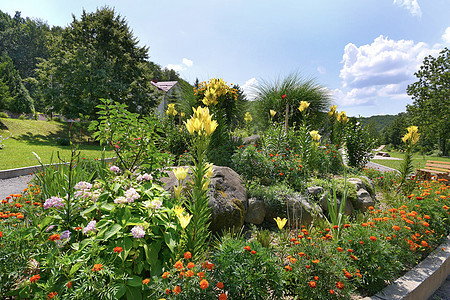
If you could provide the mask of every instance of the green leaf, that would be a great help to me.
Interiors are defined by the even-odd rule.
[[[127,290],[127,288],[125,284],[118,284],[119,288],[115,296],[116,299],[119,299],[124,296]]]
[[[127,300],[140,300],[142,299],[141,288],[133,287],[128,287],[127,285],[127,289],[126,294]]]
[[[142,278],[138,276],[136,276],[129,278],[127,281],[127,285],[130,286],[134,287],[138,287],[142,285]]]
[[[129,219],[125,226],[130,226],[141,225],[145,225],[146,222],[138,218],[133,218]]]
[[[104,239],[105,241],[109,239],[110,237],[114,235],[122,229],[122,228],[123,227],[118,224],[113,224],[110,228],[105,234]]]
[[[52,221],[52,217],[50,216],[48,216],[44,218],[40,224],[40,227],[41,231],[47,228],[47,225],[51,223]]]
[[[172,252],[175,252],[175,249],[177,245],[176,239],[175,241],[174,236],[177,236],[171,231],[166,231],[164,234],[164,239],[166,244]]]
[[[102,203],[100,207],[101,209],[109,212],[110,211],[115,208],[115,205],[114,205],[110,203]]]
[[[82,261],[80,262],[78,262],[72,266],[69,272],[69,276],[72,276],[75,272],[79,270],[79,268],[85,263]]]
[[[87,214],[91,212],[97,208],[97,206],[98,205],[94,204],[93,205],[89,207],[83,211],[81,212],[81,216],[83,216],[83,217]]]

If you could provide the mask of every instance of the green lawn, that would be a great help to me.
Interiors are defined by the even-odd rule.
[[[415,169],[419,169],[425,167],[426,161],[428,160],[443,161],[450,162],[450,158],[448,157],[425,156],[417,154],[414,154],[413,157],[413,164]],[[372,159],[372,162],[380,164],[388,167],[393,168],[398,170],[400,167],[401,162],[402,164],[402,160],[388,160],[376,159]],[[387,152],[389,153],[391,157],[400,158],[404,159],[403,158],[405,153],[395,152]]]
[[[70,157],[70,146],[61,146],[57,141],[68,138],[69,129],[70,123],[64,123],[52,121],[19,120],[17,119],[0,119],[0,135],[4,137],[12,136],[1,143],[5,145],[0,151],[0,170],[38,165],[39,164],[32,152],[38,154],[43,163],[50,163],[53,155],[53,162],[58,162],[57,156],[59,151],[60,157],[66,159]],[[88,158],[100,158],[103,147],[84,142],[78,145],[78,148],[81,152],[81,157]],[[106,157],[111,157],[114,153],[110,151],[106,153]]]

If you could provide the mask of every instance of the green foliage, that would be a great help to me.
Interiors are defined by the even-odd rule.
[[[347,157],[348,161],[348,165],[356,168],[361,169],[365,166],[370,159],[372,155],[371,151],[375,145],[375,141],[370,137],[367,127],[363,127],[357,120],[351,119],[347,125],[346,130],[346,137],[345,137]]]
[[[311,112],[309,118],[314,127],[318,128],[320,124],[320,112],[326,110],[330,104],[330,96],[324,88],[311,79],[304,79],[297,73],[292,73],[283,78],[277,78],[274,82],[264,81],[257,87],[256,103],[254,120],[258,122],[258,128],[263,129],[268,127],[272,121],[277,122],[284,122],[287,104],[288,106],[288,113],[289,127],[295,123],[300,124],[303,120],[302,115],[298,109],[301,101],[306,101],[311,104],[309,108]],[[269,110],[273,110],[277,112],[271,121],[270,117]],[[283,101],[281,95],[287,95]]]
[[[424,59],[423,64],[415,74],[417,78],[417,82],[408,85],[407,90],[408,95],[412,96],[414,103],[411,105],[407,105],[407,110],[411,117],[414,124],[418,125],[426,138],[424,140],[429,140],[438,145],[439,149],[442,151],[442,155],[446,156],[448,152],[448,141],[450,134],[450,122],[449,118],[450,114],[450,49],[444,48],[440,53],[438,57],[429,56]]]
[[[130,111],[147,114],[157,103],[157,97],[151,84],[150,74],[145,64],[148,57],[148,48],[138,46],[138,40],[134,37],[125,20],[112,9],[108,8],[102,8],[93,13],[83,12],[80,20],[75,19],[63,32],[61,38],[57,38],[52,45],[50,57],[41,61],[38,66],[38,76],[46,102],[46,107],[53,107],[52,111],[60,112],[67,117],[72,118],[78,117],[79,113],[93,117],[100,98],[108,98],[127,105]]]
[[[262,246],[257,242],[246,242],[241,238],[225,237],[221,241],[220,245],[216,248],[212,255],[212,259],[218,267],[214,270],[216,278],[220,278],[229,293],[231,299],[280,299],[283,292],[283,287],[281,283],[282,270],[277,258],[271,250]],[[245,246],[250,246],[250,251],[244,249]],[[252,254],[251,250],[256,251]]]
[[[4,98],[0,98],[0,109],[7,109],[13,112],[24,113],[28,113],[34,111],[33,101],[24,85],[23,86],[22,80],[11,59],[7,54],[3,54],[0,60],[0,92]]]
[[[90,130],[94,132],[93,137],[103,145],[112,145],[117,157],[117,163],[122,170],[131,173],[139,169],[157,176],[161,173],[160,168],[166,163],[168,163],[168,155],[159,151],[156,144],[159,138],[158,134],[159,130],[156,119],[150,116],[140,117],[138,114],[127,111],[127,106],[111,100],[101,99],[102,104],[97,106],[99,110],[99,121],[93,121],[90,125]]]
[[[382,132],[382,141],[384,144],[388,144],[392,145],[395,149],[404,149],[404,145],[401,139],[405,130],[409,125],[408,117],[406,113],[399,113],[395,118],[392,123],[384,128]]]

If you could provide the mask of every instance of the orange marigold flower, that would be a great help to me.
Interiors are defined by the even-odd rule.
[[[38,274],[36,275],[35,275],[30,278],[30,282],[33,283],[40,279],[40,275]]]
[[[425,219],[429,220],[430,218],[430,216],[428,215],[424,215],[424,219]]]
[[[345,272],[344,275],[346,278],[350,279],[352,276],[349,272]]]
[[[175,286],[175,289],[174,287],[173,291],[175,294],[176,295],[179,293],[181,293],[181,287],[179,286]]]
[[[312,267],[309,265],[304,266],[308,269],[310,269]]]
[[[363,227],[367,227],[368,226],[367,223],[363,223],[361,224]]]
[[[317,260],[312,260],[312,263],[316,263],[315,264],[319,263],[319,259],[315,259]]]
[[[314,280],[318,281],[319,279],[319,277],[318,276],[314,276]]]
[[[66,287],[70,289],[72,286],[72,284],[70,280],[66,285]]]
[[[102,270],[103,266],[102,264],[94,264],[93,269],[92,269],[94,272]]]
[[[350,226],[350,224],[344,224],[344,228],[349,228]]]
[[[150,279],[146,278],[148,279],[145,279],[141,282],[145,285],[147,285],[150,281]]]
[[[205,275],[205,273],[203,272],[198,272],[197,275],[201,280]]]
[[[195,266],[196,265],[192,262],[190,262],[187,264],[187,268],[190,269],[194,268]]]
[[[339,226],[338,225],[334,225],[333,228],[334,230],[335,228],[335,230],[339,228]]]
[[[225,293],[221,293],[219,296],[219,300],[227,300],[227,295]]]
[[[183,269],[183,263],[181,261],[177,261],[174,266],[175,268],[179,270]]]
[[[82,227],[76,227],[74,230],[78,231],[82,229]]]
[[[256,252],[257,251],[253,250],[252,249],[251,254],[256,254]]]
[[[317,283],[315,281],[311,281],[310,280],[309,285],[311,288],[316,288],[317,287]]]
[[[363,241],[359,241],[359,242],[362,246],[364,243]]]
[[[297,262],[297,259],[292,257],[293,258],[289,258],[289,260],[292,264],[293,263]]]
[[[428,227],[429,227],[429,223],[424,221],[422,224],[423,226]]]
[[[297,254],[301,257],[305,256],[306,254],[304,252],[300,252]]]
[[[376,241],[378,239],[374,236],[370,236],[370,240],[372,241]]]
[[[335,291],[331,289],[330,288],[329,292],[331,295],[335,294]]]
[[[421,241],[421,245],[424,247],[428,247],[428,243],[425,241]]]
[[[392,227],[392,228],[397,231],[401,229],[399,226],[395,225]]]
[[[202,279],[200,282],[200,286],[202,289],[206,289],[209,285],[208,281],[206,279]]]
[[[168,296],[171,292],[171,290],[167,288],[166,287],[165,292]]]
[[[249,247],[248,245],[244,247],[244,250],[249,251],[251,251],[250,245]]]
[[[58,240],[60,239],[60,235],[58,234],[54,234],[50,235],[49,239],[47,239],[53,241]]]
[[[194,276],[194,272],[192,270],[188,270],[186,273],[185,277],[193,277]]]
[[[223,282],[219,282],[218,281],[217,286],[219,289],[223,289],[224,285]]]
[[[56,290],[55,292],[52,292],[48,294],[48,296],[47,300],[54,298],[57,294]]]
[[[166,271],[166,272],[163,273],[162,276],[163,279],[167,279],[170,275],[170,273]]]
[[[344,284],[342,282],[338,281],[336,284],[336,287],[339,289],[343,289],[344,288]]]
[[[0,238],[3,237],[3,234],[0,230]]]
[[[337,250],[340,252],[344,251],[343,250],[343,248],[339,247],[337,247]]]
[[[184,258],[187,259],[191,259],[192,255],[191,252],[185,252],[184,254]]]
[[[290,271],[293,269],[288,265],[287,265],[284,267],[286,271]]]
[[[121,247],[115,247],[114,250],[115,253],[121,253],[123,250],[123,248]]]
[[[346,250],[350,253],[353,253],[355,251],[351,249]]]

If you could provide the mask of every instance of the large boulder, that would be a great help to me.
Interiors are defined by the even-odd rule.
[[[368,207],[372,206],[376,203],[375,202],[372,197],[368,191],[371,188],[366,186],[362,179],[356,178],[349,178],[348,181],[350,184],[354,184],[356,188],[356,197],[357,198],[353,199],[353,203],[352,203],[355,208],[359,210],[365,211],[369,208]]]
[[[323,216],[323,212],[320,206],[315,204],[314,202],[309,202],[307,198],[298,193],[294,193],[286,196],[282,200],[282,204],[278,206],[266,206],[266,210],[265,221],[272,223],[274,223],[274,218],[279,217],[288,217],[291,221],[292,226],[297,225],[307,225],[311,224],[313,220],[316,216],[322,218]]]
[[[257,198],[251,198],[249,199],[248,200],[248,209],[247,214],[245,220],[246,223],[250,223],[252,224],[259,225],[263,223],[266,213],[266,211],[264,201],[256,199]]]
[[[325,191],[321,196],[319,202],[321,207],[324,211],[328,212],[329,208],[328,207],[329,195],[329,191]],[[351,201],[348,198],[347,201],[345,203],[344,214],[349,216],[353,213],[354,209],[354,208]],[[336,201],[337,201],[338,210],[340,209],[341,203],[341,198],[337,197]]]
[[[244,223],[248,207],[247,192],[241,179],[237,173],[228,167],[217,166],[213,166],[213,176],[210,181],[208,192],[209,200],[209,206],[211,209],[211,219],[210,230],[214,232],[219,232],[226,229],[230,229],[237,230],[241,228]],[[168,170],[169,177],[165,177],[161,178],[165,190],[173,192],[173,187],[177,185],[178,181],[172,171]],[[191,181],[190,176],[192,172],[188,166],[182,166],[189,169],[185,183]]]

